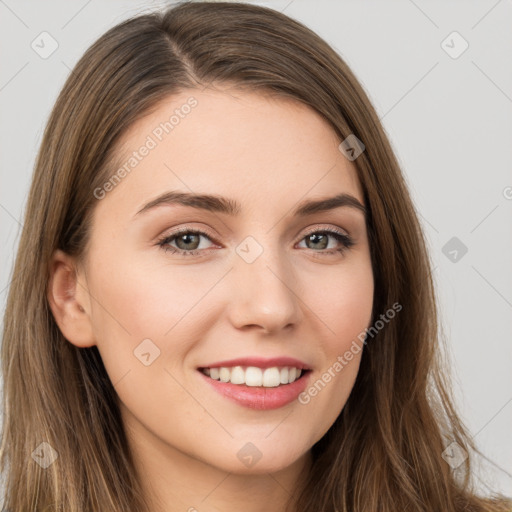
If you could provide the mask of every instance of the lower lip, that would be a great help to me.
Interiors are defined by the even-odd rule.
[[[198,370],[201,376],[219,393],[238,404],[252,409],[265,410],[277,409],[290,403],[296,399],[305,389],[307,385],[311,371],[308,371],[297,380],[290,384],[267,388],[261,387],[253,387],[222,382],[211,378]]]

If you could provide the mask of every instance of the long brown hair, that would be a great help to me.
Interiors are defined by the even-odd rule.
[[[51,510],[71,512],[141,512],[147,509],[122,425],[117,396],[96,347],[78,348],[65,340],[53,317],[47,299],[50,259],[56,248],[83,259],[90,234],[90,219],[97,200],[93,192],[114,174],[116,146],[126,129],[172,94],[213,84],[229,84],[238,88],[291,98],[310,106],[328,121],[342,141],[352,133],[365,144],[365,151],[354,161],[369,210],[368,230],[375,283],[374,321],[397,302],[404,308],[366,345],[353,391],[339,416],[325,436],[312,447],[313,466],[304,483],[290,499],[290,511],[416,511],[505,511],[508,502],[478,497],[472,487],[472,459],[477,450],[454,409],[442,358],[431,266],[421,228],[400,169],[374,108],[351,70],[327,43],[299,22],[269,8],[234,2],[185,3],[157,12],[135,16],[110,29],[89,48],[71,72],[51,113],[37,158],[5,314],[2,353],[4,415],[0,459],[2,472],[6,472],[5,506],[13,512]],[[454,473],[441,454],[452,441],[470,454]],[[46,470],[34,461],[43,441],[49,444],[59,456]]]

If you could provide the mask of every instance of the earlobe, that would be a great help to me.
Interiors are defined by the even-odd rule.
[[[88,294],[84,284],[78,281],[79,277],[77,268],[73,258],[60,250],[55,250],[49,266],[49,278],[47,292],[47,298],[56,322],[64,337],[73,344],[81,348],[95,345],[90,314],[90,303]]]

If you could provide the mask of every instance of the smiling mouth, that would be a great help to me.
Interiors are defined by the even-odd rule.
[[[307,373],[311,371],[290,366],[278,366],[264,369],[252,366],[236,366],[232,367],[198,368],[202,373],[213,379],[221,382],[244,386],[253,387],[273,388],[290,384],[300,379]]]

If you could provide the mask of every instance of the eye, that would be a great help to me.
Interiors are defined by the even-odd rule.
[[[329,229],[316,229],[308,232],[302,240],[305,240],[307,248],[313,248],[317,252],[328,255],[339,253],[343,253],[355,244],[350,236],[334,228]],[[334,238],[339,245],[339,247],[330,248],[330,250],[321,250],[328,248],[329,242],[329,238]]]
[[[197,250],[200,246],[200,238],[204,237],[211,240],[209,235],[201,231],[188,228],[183,228],[159,240],[157,245],[161,246],[164,251],[178,254],[186,256],[197,255],[205,249]],[[175,242],[178,246],[177,248],[169,244]]]
[[[209,234],[202,231],[188,228],[182,228],[160,239],[157,243],[164,251],[185,256],[193,256],[198,255],[208,250],[208,248],[201,247],[201,236],[212,242],[212,238]],[[318,228],[307,233],[301,240],[305,240],[307,248],[324,255],[329,255],[342,253],[355,244],[350,236],[333,228],[327,229],[318,229]],[[329,247],[329,238],[334,239],[339,247]]]

